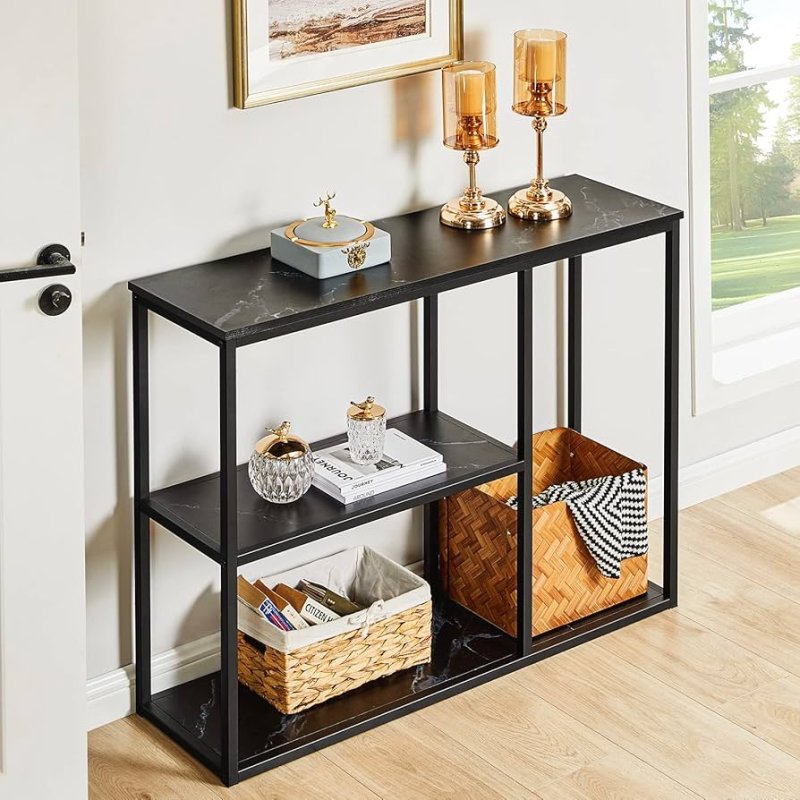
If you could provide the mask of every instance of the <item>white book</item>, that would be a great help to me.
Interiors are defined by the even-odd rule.
[[[443,458],[441,454],[398,430],[390,428],[386,432],[383,458],[375,465],[356,465],[350,458],[348,443],[336,445],[314,453],[315,470],[314,485],[321,486],[323,482],[336,490],[345,494],[368,487],[375,487],[394,480],[399,473],[425,466],[443,463]]]
[[[376,486],[369,486],[344,494],[326,482],[314,483],[315,487],[345,505],[375,496],[388,491],[428,478],[446,471],[446,465],[442,462],[428,465],[428,466],[406,472],[398,473],[396,480]]]
[[[370,484],[353,487],[347,486],[340,490],[331,483],[323,479],[318,480],[313,484],[319,488],[327,488],[337,495],[347,499],[358,494],[365,497],[363,493],[367,491],[378,493],[419,480],[430,475],[438,474],[447,468],[442,460],[429,463],[424,463],[416,467],[405,469],[394,473],[390,476]]]
[[[345,504],[386,492],[446,471],[446,466],[442,461],[409,470],[395,473],[395,477],[391,480],[342,492],[330,483],[323,481],[316,481],[312,485]]]

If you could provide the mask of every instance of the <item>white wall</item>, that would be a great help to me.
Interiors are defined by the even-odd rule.
[[[465,170],[458,156],[440,146],[437,75],[405,81],[419,95],[420,119],[430,116],[432,126],[415,145],[395,141],[396,83],[383,83],[247,111],[231,109],[227,0],[147,0],[126,4],[81,0],[81,95],[85,319],[89,676],[97,675],[131,661],[131,514],[128,278],[264,246],[270,227],[311,212],[310,203],[321,191],[335,188],[340,211],[373,218],[442,202],[461,190]],[[482,160],[479,179],[488,191],[525,182],[533,170],[533,140],[528,122],[510,113],[511,33],[520,27],[551,26],[570,32],[569,114],[553,122],[546,140],[548,173],[581,172],[677,206],[687,206],[685,3],[672,0],[609,0],[601,6],[575,0],[555,4],[465,1],[468,55],[498,63],[501,146]],[[370,391],[396,414],[414,406],[412,309],[401,306],[240,351],[239,458],[244,460],[265,424],[288,417],[309,440],[342,430],[347,400]],[[586,352],[585,431],[661,469],[662,242],[659,238],[585,258]],[[444,299],[442,316],[443,408],[510,442],[514,435],[514,282],[509,278],[452,293]],[[153,484],[157,486],[217,469],[215,364],[213,348],[159,321],[153,336]],[[186,546],[162,533],[156,538],[155,651],[215,630],[215,571]],[[689,463],[793,425],[798,391],[699,419],[688,419],[688,352],[685,348],[683,462]],[[552,426],[557,418],[555,267],[536,271],[536,427]],[[420,556],[419,531],[412,514],[405,514],[281,557],[294,563],[362,539],[407,562]]]

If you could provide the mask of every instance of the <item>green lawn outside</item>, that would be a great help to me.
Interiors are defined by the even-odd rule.
[[[717,230],[712,232],[712,308],[716,310],[785,290],[800,286],[800,215],[769,218],[767,226],[763,227],[760,220],[749,220],[747,229],[743,231]]]

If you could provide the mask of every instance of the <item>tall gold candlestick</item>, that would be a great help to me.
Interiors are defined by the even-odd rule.
[[[566,110],[566,34],[560,31],[544,30],[523,30],[515,33],[514,103],[513,110],[518,114],[531,117],[537,143],[537,173],[529,188],[518,191],[510,198],[508,206],[509,213],[520,218],[535,221],[547,221],[568,217],[572,212],[572,202],[560,191],[549,186],[549,182],[544,178],[543,159],[543,134],[547,127],[547,117],[562,115]]]
[[[443,224],[460,229],[489,229],[505,223],[505,211],[496,201],[484,197],[476,179],[476,167],[480,160],[479,151],[493,148],[499,143],[496,134],[496,93],[495,66],[486,62],[460,62],[442,69],[444,146],[464,152],[464,159],[469,171],[469,183],[462,196],[447,203],[441,209],[440,220]]]

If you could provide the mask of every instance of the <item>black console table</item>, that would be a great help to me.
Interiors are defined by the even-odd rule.
[[[679,210],[573,174],[556,182],[575,203],[571,219],[537,225],[510,217],[502,229],[466,233],[439,225],[438,208],[375,221],[392,235],[392,263],[319,282],[276,261],[264,250],[133,280],[133,348],[135,520],[136,710],[213,770],[228,785],[677,604],[677,525],[679,293]],[[651,584],[646,595],[540,637],[531,638],[532,602],[531,461],[532,421],[532,270],[560,259],[568,259],[568,423],[581,428],[581,279],[583,254],[656,234],[666,234],[665,285],[664,552],[662,585]],[[296,504],[281,507],[263,502],[250,488],[245,467],[236,465],[236,356],[238,347],[415,299],[424,300],[424,407],[390,423],[445,453],[446,473],[345,507],[314,488]],[[237,566],[423,504],[425,573],[434,591],[433,663],[390,676],[301,713],[285,717],[237,682]],[[438,295],[444,291],[508,274],[517,273],[518,365],[517,450],[438,410]],[[149,410],[148,311],[159,315],[215,345],[220,353],[220,472],[154,491],[149,480]],[[519,480],[517,583],[519,636],[515,639],[437,593],[437,501],[451,493],[513,473]],[[221,669],[217,672],[153,695],[151,687],[151,519],[219,564],[221,581]],[[341,436],[314,444],[315,449],[345,438]],[[513,189],[492,196],[504,203]]]

